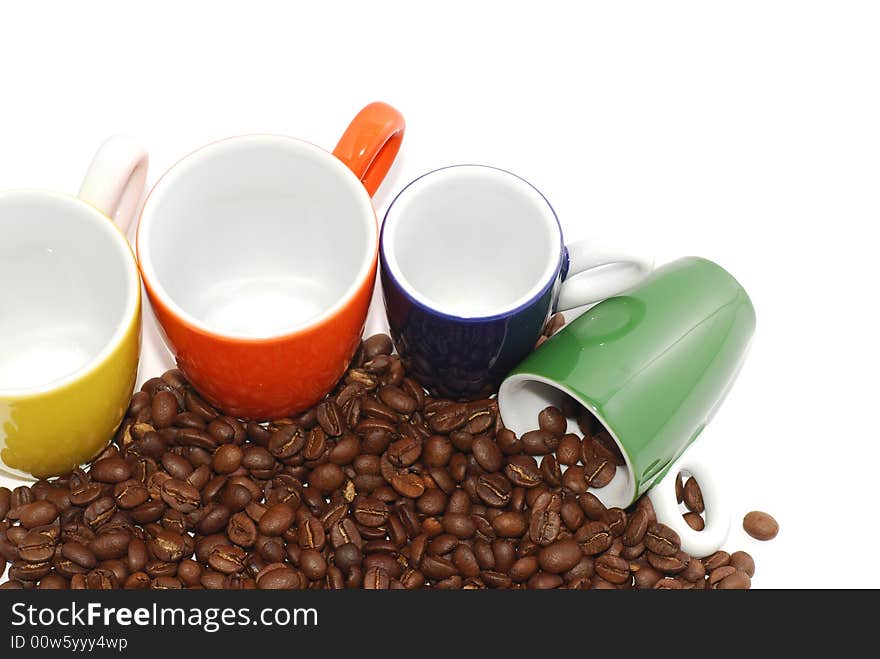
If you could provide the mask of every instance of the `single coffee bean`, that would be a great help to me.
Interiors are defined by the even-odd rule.
[[[282,590],[297,589],[302,587],[302,579],[297,571],[281,563],[274,563],[265,567],[257,576],[256,582],[258,589],[277,590]]]
[[[126,555],[131,538],[128,533],[118,532],[108,532],[99,534],[89,545],[89,548],[99,561],[106,561],[112,559],[118,559]]]
[[[730,555],[730,560],[729,564],[737,569],[746,573],[750,578],[754,577],[755,569],[755,564],[753,558],[747,552],[741,551],[737,551]]]
[[[737,572],[737,568],[730,565],[717,568],[710,573],[708,579],[710,587],[714,587],[721,581],[727,577]]]
[[[600,577],[613,584],[623,584],[630,580],[630,574],[629,561],[618,556],[614,556],[609,554],[603,554],[596,559],[595,564],[595,571]]]
[[[501,537],[515,538],[523,535],[527,529],[527,524],[526,519],[523,514],[515,511],[505,511],[493,518],[492,523],[493,530]]]
[[[77,565],[88,570],[94,568],[97,564],[97,559],[93,552],[85,545],[74,541],[63,543],[61,550],[61,555],[65,558],[71,561]]]
[[[56,543],[45,535],[37,531],[29,531],[18,544],[18,553],[21,560],[31,563],[40,563],[50,560],[55,554]]]
[[[533,430],[523,434],[520,439],[522,443],[524,452],[528,455],[545,455],[550,453],[557,448],[561,439],[557,439],[553,434],[545,430]]]
[[[156,428],[165,428],[171,426],[178,411],[178,402],[174,395],[168,391],[159,391],[153,396],[151,406],[151,417],[153,424]]]
[[[246,552],[241,548],[237,546],[227,545],[217,545],[212,549],[208,558],[208,563],[210,567],[219,572],[225,574],[230,574],[239,572],[243,569]]]
[[[691,512],[698,513],[702,513],[705,509],[702,494],[699,486],[695,478],[691,475],[685,483],[682,492],[682,496],[684,504]]]
[[[468,422],[468,409],[465,404],[452,402],[440,409],[429,414],[429,426],[433,432],[443,434],[448,434],[460,428]]]
[[[614,477],[616,472],[616,467],[613,461],[606,458],[596,457],[592,457],[584,463],[585,477],[590,486],[596,488],[602,488],[609,484]]]
[[[644,537],[644,542],[647,549],[657,555],[662,556],[673,556],[680,550],[680,539],[677,533],[670,528],[662,524],[657,523],[649,527]]]
[[[684,520],[685,520],[689,527],[697,531],[702,531],[705,527],[705,521],[702,516],[698,513],[692,512],[688,512],[683,515]]]
[[[556,451],[556,457],[559,464],[569,466],[576,464],[580,460],[581,454],[581,440],[576,434],[566,434],[563,437]]]
[[[379,355],[391,355],[393,347],[390,337],[386,334],[376,334],[364,340],[363,345],[364,360],[370,360]]]
[[[648,524],[648,517],[644,510],[636,510],[629,518],[626,528],[622,537],[624,545],[629,546],[633,546],[642,543],[647,532]]]
[[[55,504],[46,500],[40,500],[24,504],[15,508],[8,513],[11,518],[14,514],[24,529],[32,529],[36,527],[50,524],[58,518],[59,510]]]
[[[187,547],[183,536],[177,533],[163,530],[150,540],[149,545],[150,550],[156,558],[162,561],[176,563],[185,557]]]
[[[116,501],[117,507],[126,510],[132,509],[146,502],[149,498],[149,493],[145,484],[138,480],[131,479],[115,484],[113,491],[113,495]]]
[[[676,574],[686,569],[691,559],[686,553],[679,551],[672,555],[659,555],[649,551],[647,555],[647,559],[651,566],[660,571],[669,574]]]
[[[328,400],[321,403],[317,409],[317,421],[326,434],[333,437],[339,436],[345,431],[345,426],[341,410],[333,400]]]
[[[726,551],[720,550],[708,556],[702,559],[702,560],[707,572],[711,572],[720,567],[727,566],[730,562],[730,556]]]
[[[268,508],[264,514],[260,518],[258,527],[261,534],[268,536],[279,536],[288,530],[293,524],[295,517],[295,512],[293,508],[286,503],[278,503]]]
[[[354,501],[353,514],[357,522],[367,527],[375,528],[383,526],[388,520],[389,514],[389,508],[385,503],[373,497],[357,497]]]
[[[546,431],[555,435],[563,435],[566,431],[567,425],[567,421],[564,414],[556,407],[551,406],[542,410],[538,416],[538,423],[541,430]]]
[[[598,521],[590,521],[577,530],[574,537],[575,541],[581,544],[584,554],[589,555],[596,555],[606,551],[611,547],[613,540],[613,535],[609,527],[604,522]]]
[[[198,508],[201,502],[200,493],[196,488],[185,481],[172,478],[166,481],[162,484],[160,494],[163,501],[170,507],[183,513],[188,513],[193,511]]]
[[[628,522],[626,512],[619,508],[609,508],[602,514],[602,520],[609,528],[615,538],[623,536]]]
[[[716,588],[720,590],[745,590],[750,588],[751,584],[751,580],[748,574],[741,570],[736,570],[734,573],[729,575],[716,584]]]
[[[460,539],[467,539],[473,537],[476,533],[476,527],[474,522],[469,515],[449,513],[444,516],[442,522],[442,526],[445,532],[449,533]]]
[[[775,538],[779,530],[779,526],[775,519],[767,513],[759,511],[752,511],[745,516],[743,522],[743,528],[750,536],[758,540],[765,541]]]
[[[484,435],[478,435],[474,440],[472,450],[474,457],[479,465],[488,472],[495,472],[500,471],[503,466],[503,454],[497,445],[494,440]]]
[[[179,455],[172,453],[165,453],[161,459],[161,463],[164,470],[173,478],[181,480],[186,480],[194,470],[189,461]]]
[[[323,494],[327,495],[339,488],[345,480],[345,476],[342,470],[338,465],[331,463],[326,463],[317,466],[311,473],[309,484]]]
[[[590,519],[596,521],[601,520],[605,514],[606,508],[596,496],[588,492],[583,494],[578,495],[577,500],[585,514]]]
[[[0,521],[5,520],[8,513],[11,507],[11,491],[5,487],[0,487]]]
[[[581,549],[577,542],[573,538],[558,540],[542,548],[538,554],[538,562],[542,570],[555,574],[559,574],[567,571],[576,565],[583,556]]]
[[[560,514],[546,506],[540,506],[533,509],[530,519],[528,534],[530,539],[535,543],[543,547],[548,546],[555,541],[558,536],[562,526]]]
[[[128,480],[131,476],[131,467],[124,459],[117,457],[99,460],[91,465],[90,474],[91,478],[102,483],[118,483]]]
[[[505,508],[510,501],[512,490],[510,482],[500,473],[481,474],[477,479],[475,489],[476,493],[480,500],[488,506],[496,508]]]

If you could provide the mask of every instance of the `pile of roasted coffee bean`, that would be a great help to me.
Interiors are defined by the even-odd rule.
[[[148,381],[134,397],[113,444],[87,468],[58,479],[0,492],[0,575],[9,561],[9,579],[0,588],[149,589],[430,588],[748,589],[755,566],[749,554],[719,552],[701,560],[681,552],[677,533],[657,522],[646,497],[628,510],[605,507],[589,490],[607,485],[622,461],[612,440],[584,410],[547,408],[538,416],[536,429],[519,437],[503,427],[494,399],[465,403],[430,398],[406,373],[387,336],[377,335],[364,341],[338,389],[316,407],[295,418],[260,425],[224,416],[200,398],[176,369]],[[680,486],[689,524],[699,529],[703,505],[697,482],[690,479]],[[575,415],[585,438],[566,433],[569,415]]]

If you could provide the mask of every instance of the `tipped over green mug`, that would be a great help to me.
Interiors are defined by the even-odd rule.
[[[697,446],[690,448],[724,398],[739,371],[755,328],[755,312],[747,293],[727,271],[707,259],[687,257],[661,267],[629,292],[603,301],[569,324],[516,367],[501,384],[498,399],[501,416],[506,426],[518,434],[533,429],[538,412],[549,405],[559,405],[569,395],[593,413],[616,442],[626,462],[608,486],[591,491],[607,506],[627,507],[648,490],[659,521],[674,529],[682,539],[682,550],[699,557],[715,552],[726,539],[730,520],[716,476]],[[675,479],[682,469],[698,478],[706,508],[706,524],[703,531],[694,531],[684,522],[675,494]]]

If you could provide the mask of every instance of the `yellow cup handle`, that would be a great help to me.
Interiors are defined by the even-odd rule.
[[[143,198],[148,166],[148,153],[136,140],[124,135],[114,135],[102,144],[92,160],[78,194],[79,198],[94,206],[114,221],[123,233],[126,232]]]

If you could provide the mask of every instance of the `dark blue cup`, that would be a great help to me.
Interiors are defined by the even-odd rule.
[[[458,399],[478,399],[495,393],[502,378],[533,349],[550,314],[609,298],[639,283],[651,270],[653,260],[617,249],[604,248],[593,240],[579,241],[565,247],[558,219],[546,198],[526,181],[506,171],[488,166],[462,165],[435,170],[411,182],[396,197],[385,215],[380,242],[381,275],[387,315],[393,340],[409,371],[431,394]]]

